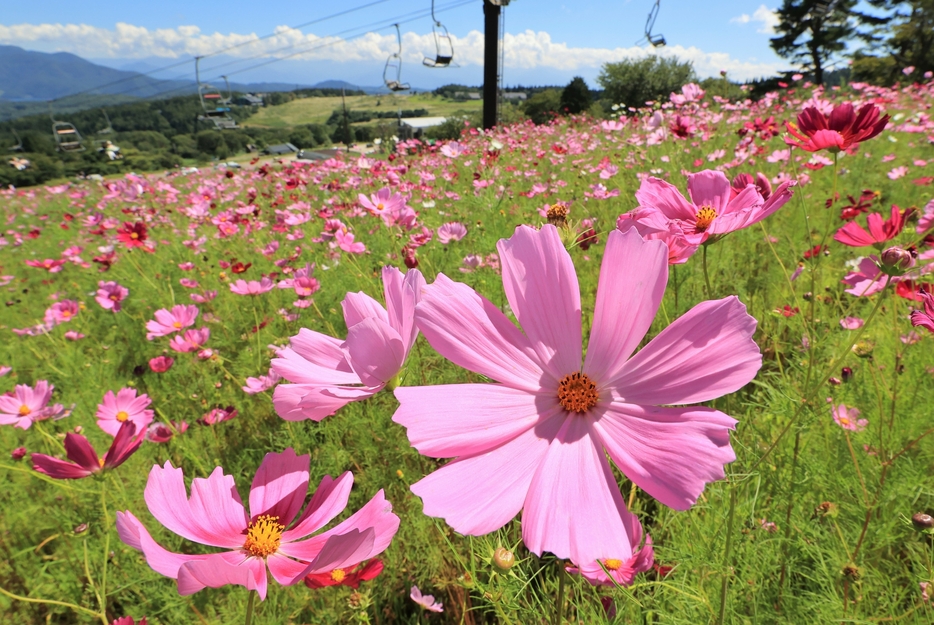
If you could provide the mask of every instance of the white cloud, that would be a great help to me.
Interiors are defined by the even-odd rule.
[[[0,25],[0,43],[48,51],[67,51],[88,58],[115,58],[126,59],[151,57],[174,58],[204,55],[235,45],[239,46],[223,54],[243,58],[259,57],[338,62],[382,62],[397,49],[396,34],[370,32],[350,40],[309,34],[287,27],[278,27],[272,37],[261,40],[254,34],[203,33],[196,25],[154,30],[119,22],[112,30],[80,24],[22,24],[10,26]],[[695,47],[671,46],[657,50],[650,47],[606,48],[572,47],[565,43],[554,42],[548,32],[527,30],[519,33],[507,33],[504,37],[505,69],[551,69],[570,72],[600,67],[603,63],[656,54],[692,61],[699,76],[713,76],[726,69],[733,79],[744,79],[773,74],[780,68],[778,64],[736,59],[725,53],[704,51]],[[452,37],[456,62],[462,66],[481,66],[483,61],[483,33],[472,31],[462,37]],[[434,39],[430,33],[405,32],[403,36],[403,58],[406,63],[421,63],[423,56],[434,56]],[[761,10],[772,15],[764,5],[748,20],[756,20]],[[227,72],[234,75],[239,67],[231,67]]]
[[[775,9],[769,9],[765,4],[761,4],[752,15],[745,14],[735,17],[730,20],[732,23],[747,24],[752,22],[756,22],[762,24],[756,31],[764,34],[775,34],[775,27],[779,22],[779,18]]]

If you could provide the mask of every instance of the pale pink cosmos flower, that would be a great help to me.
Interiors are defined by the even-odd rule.
[[[5,376],[12,371],[12,367],[8,366],[0,366],[0,377],[4,377]]]
[[[631,586],[637,574],[650,570],[654,562],[654,551],[651,537],[647,535],[644,544],[642,543],[643,529],[635,515],[630,515],[629,520],[631,524],[628,535],[631,542],[630,547],[632,554],[629,558],[624,559],[616,558],[607,558],[580,566],[573,565],[566,567],[566,571],[571,574],[579,574],[591,584],[597,586]]]
[[[417,216],[413,209],[407,205],[408,198],[402,194],[394,193],[389,187],[385,187],[369,197],[363,194],[358,194],[358,200],[362,206],[372,214],[380,217],[388,228],[400,224],[407,230],[414,226]]]
[[[437,232],[439,242],[445,245],[453,241],[460,241],[467,233],[467,228],[461,222],[448,222],[439,227]]]
[[[30,428],[33,422],[56,416],[63,412],[63,406],[59,404],[49,405],[54,387],[45,380],[38,380],[33,388],[27,385],[16,385],[12,395],[0,395],[0,425],[13,425],[25,430]]]
[[[857,408],[848,408],[842,403],[838,405],[831,404],[832,415],[834,420],[841,428],[852,431],[857,432],[863,431],[868,424],[868,420],[864,419],[858,419],[860,412]]]
[[[124,422],[131,421],[136,425],[138,431],[143,432],[153,420],[154,411],[146,408],[151,404],[151,399],[145,394],[138,396],[135,388],[122,388],[115,394],[110,390],[104,395],[102,403],[98,404],[96,414],[98,426],[106,433],[115,436]]]
[[[258,377],[246,377],[245,384],[241,389],[248,394],[258,394],[276,386],[279,382],[281,378],[274,370],[270,369],[267,375],[261,375]]]
[[[450,141],[442,146],[439,151],[443,155],[454,160],[466,151],[466,147],[456,141]]]
[[[352,254],[363,254],[366,250],[365,244],[355,241],[355,235],[347,230],[346,228],[342,228],[334,233],[335,244],[343,251]]]
[[[855,330],[861,328],[864,324],[864,320],[860,318],[852,317],[848,316],[840,320],[840,324],[842,328],[849,330]]]
[[[63,300],[54,304],[46,310],[44,317],[44,323],[54,325],[69,322],[79,313],[79,307],[78,302],[71,300]]]
[[[90,476],[103,470],[118,467],[137,451],[144,439],[145,432],[136,433],[136,426],[131,421],[121,425],[104,457],[100,458],[95,450],[84,436],[73,433],[66,434],[64,446],[66,454],[71,462],[34,452],[31,457],[35,470],[55,479],[78,479]]]
[[[856,271],[850,272],[840,281],[850,286],[845,292],[855,296],[869,296],[877,293],[883,290],[889,279],[889,276],[882,272],[878,264],[878,258],[875,256],[861,258]]]
[[[206,303],[216,298],[217,294],[217,290],[211,290],[203,292],[203,294],[192,293],[190,296],[191,300],[197,303]]]
[[[121,285],[114,281],[99,281],[99,287],[95,299],[104,309],[111,310],[116,313],[120,311],[122,307],[122,301],[129,295],[129,290]]]
[[[410,598],[424,609],[432,612],[441,613],[443,612],[443,603],[436,601],[433,595],[423,595],[417,586],[412,586],[410,590]]]
[[[921,235],[934,227],[934,198],[925,205],[925,206],[916,227],[916,232]]]
[[[394,392],[400,404],[392,420],[406,427],[410,443],[424,456],[457,459],[412,485],[411,490],[422,499],[426,515],[444,518],[459,534],[480,535],[500,529],[522,510],[523,542],[532,553],[549,552],[577,563],[632,557],[632,523],[606,455],[638,486],[670,508],[690,509],[707,483],[724,478],[724,465],[736,459],[728,437],[736,421],[722,412],[703,406],[676,406],[708,401],[739,389],[752,380],[761,365],[761,353],[752,338],[757,323],[735,296],[698,304],[632,355],[651,325],[663,297],[668,275],[668,250],[661,241],[644,241],[635,231],[609,233],[598,283],[595,313],[585,360],[583,356],[580,292],[574,266],[555,227],[547,224],[540,232],[523,225],[498,247],[506,298],[524,333],[497,307],[467,286],[441,275],[425,290],[415,312],[418,329],[442,356],[498,383],[400,387]]]
[[[64,337],[68,340],[74,341],[81,340],[87,336],[82,333],[74,331],[68,331],[64,333]]]
[[[397,268],[385,267],[382,272],[386,308],[371,297],[361,292],[347,294],[342,304],[348,334],[344,341],[304,328],[290,339],[290,348],[281,351],[272,362],[272,370],[292,384],[281,384],[276,388],[273,399],[277,414],[287,420],[311,419],[319,421],[350,402],[365,400],[382,390],[399,372],[418,335],[414,320],[414,312],[425,283],[421,273],[411,268],[404,276]]]
[[[169,346],[172,350],[183,353],[202,350],[210,335],[210,328],[201,328],[196,330],[188,330],[182,335],[176,335],[170,341]]]
[[[230,291],[236,294],[253,296],[271,291],[275,287],[275,283],[268,277],[264,277],[259,281],[247,281],[240,279],[229,285]]]
[[[193,326],[199,313],[198,307],[191,305],[176,305],[171,310],[163,309],[157,310],[154,315],[156,320],[148,321],[146,327],[148,331],[146,337],[148,340],[152,340],[156,337],[167,336],[179,332],[188,327]]]
[[[173,467],[170,462],[152,467],[144,495],[150,512],[165,528],[191,541],[224,549],[221,553],[190,555],[169,552],[154,541],[143,524],[129,511],[117,512],[117,529],[122,542],[142,552],[152,570],[177,581],[179,595],[190,595],[206,587],[217,588],[233,583],[257,591],[263,601],[267,592],[267,570],[278,583],[290,586],[309,574],[326,573],[358,563],[379,554],[388,547],[399,526],[399,520],[381,490],[361,509],[328,531],[311,537],[346,508],[353,480],[349,471],[335,479],[325,475],[307,506],[304,499],[309,489],[309,455],[297,456],[290,447],[281,453],[268,453],[257,471],[250,488],[248,513],[237,491],[233,478],[218,466],[209,477],[192,479],[190,499],[187,494],[182,469]]]
[[[184,287],[193,289],[199,287],[199,282],[195,280],[186,278],[183,278],[179,280],[180,285],[184,286]]]
[[[923,306],[923,310],[913,310],[910,315],[911,324],[916,327],[923,327],[934,334],[934,295],[925,291],[921,291],[919,295]]]
[[[688,239],[679,223],[667,219],[661,212],[652,209],[638,208],[630,212],[620,215],[617,221],[617,229],[622,233],[634,228],[645,240],[661,240],[666,244],[669,254],[669,264],[683,264],[699,249],[701,244]]]
[[[904,166],[893,168],[893,169],[886,174],[892,180],[896,180],[908,174],[908,168]]]

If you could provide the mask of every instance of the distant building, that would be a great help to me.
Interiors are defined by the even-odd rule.
[[[254,94],[245,94],[237,97],[234,101],[235,104],[242,106],[264,106],[264,101],[262,97],[258,95]]]
[[[448,119],[444,117],[419,117],[415,118],[402,118],[398,121],[400,125],[399,132],[401,138],[420,138],[423,134],[425,129],[443,124]]]
[[[454,93],[454,99],[459,100],[480,100],[482,95],[478,92],[469,92],[459,91]]]
[[[503,99],[509,101],[523,101],[527,100],[527,94],[524,92],[505,92],[501,95]]]
[[[285,155],[299,152],[299,148],[289,142],[284,144],[269,145],[263,152],[270,155]]]

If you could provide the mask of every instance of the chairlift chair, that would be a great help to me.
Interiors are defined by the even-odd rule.
[[[393,92],[410,90],[410,85],[407,83],[403,83],[401,79],[402,59],[401,55],[402,49],[401,34],[398,24],[394,24],[397,34],[398,50],[389,56],[384,67],[383,78],[385,86]]]
[[[112,127],[111,121],[105,109],[102,108],[101,110],[107,122],[107,127],[97,132],[97,134],[111,134],[115,131]]]
[[[423,58],[423,65],[430,68],[438,68],[457,67],[457,65],[452,63],[454,54],[453,47],[453,43],[447,28],[439,21],[435,18],[434,11],[434,0],[432,0],[431,12],[433,23],[432,29],[436,50],[436,54],[434,59],[427,57]]]
[[[660,8],[660,0],[655,0],[647,19],[645,28],[644,39],[650,43],[654,47],[662,47],[666,45],[666,41],[663,35],[659,34],[651,34]]]
[[[83,144],[83,140],[76,127],[72,124],[67,122],[57,121],[54,117],[54,112],[50,101],[50,118],[52,122],[52,134],[56,142],[57,150],[63,152],[78,152],[86,149]]]
[[[225,99],[219,90],[211,85],[200,81],[199,61],[201,57],[195,57],[196,63],[196,79],[198,83],[199,99],[204,113],[197,116],[198,121],[210,121],[214,124],[215,128],[220,130],[237,128],[236,120],[229,116],[230,107],[229,84],[226,77],[224,77],[228,87],[228,98]]]
[[[23,147],[22,140],[18,134],[16,133],[15,129],[11,127],[10,130],[17,142],[16,145],[9,148],[9,151],[14,152],[19,152],[23,151]]]

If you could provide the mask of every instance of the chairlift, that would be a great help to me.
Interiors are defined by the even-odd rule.
[[[52,134],[56,142],[57,150],[63,152],[78,152],[86,149],[83,144],[83,140],[77,129],[73,124],[56,120],[50,104],[50,116],[52,123]]]
[[[432,31],[434,40],[436,47],[436,55],[434,59],[427,57],[423,58],[423,65],[430,68],[440,68],[457,67],[457,64],[452,64],[454,53],[452,40],[446,27],[434,15],[435,5],[434,0],[432,0],[431,9],[431,13],[433,22]]]
[[[111,121],[105,109],[102,108],[101,110],[105,118],[107,123],[107,127],[97,132],[97,134],[110,134],[114,133],[114,129],[112,127]]]
[[[21,137],[16,133],[15,129],[11,126],[10,130],[17,142],[16,145],[9,148],[9,151],[14,152],[20,152],[24,150]]]
[[[398,51],[390,55],[385,64],[383,75],[385,86],[393,92],[410,90],[410,85],[401,81],[402,60],[401,55],[402,50],[401,33],[398,23],[394,24],[397,34]]]
[[[666,45],[666,41],[663,35],[659,34],[651,34],[660,8],[660,0],[655,0],[655,1],[651,9],[646,22],[644,36],[644,41],[648,41],[653,47],[662,47]]]
[[[211,121],[217,130],[238,128],[236,122],[229,114],[230,95],[229,86],[226,76],[224,78],[228,88],[228,97],[225,99],[219,90],[211,85],[200,81],[199,61],[201,57],[195,57],[196,65],[196,80],[198,84],[199,99],[204,113],[198,115],[198,121]]]

